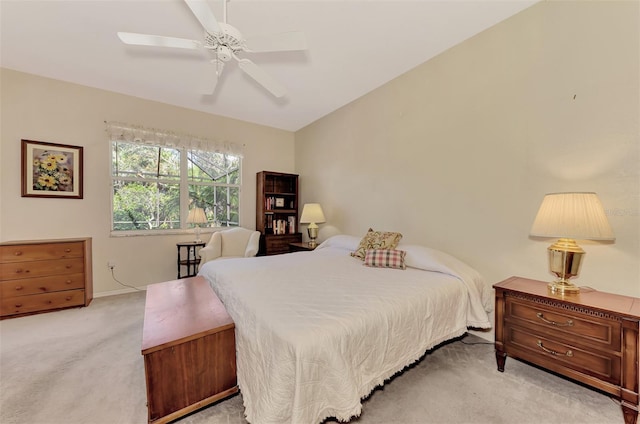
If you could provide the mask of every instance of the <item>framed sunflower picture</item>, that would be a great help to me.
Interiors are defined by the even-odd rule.
[[[22,197],[38,197],[83,199],[83,147],[28,140],[23,139],[21,152],[22,184]]]

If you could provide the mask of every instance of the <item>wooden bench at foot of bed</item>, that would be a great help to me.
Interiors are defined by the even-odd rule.
[[[142,344],[142,354],[144,358],[147,393],[148,423],[167,423],[237,392],[234,323],[206,280],[200,276],[149,285],[147,289]]]

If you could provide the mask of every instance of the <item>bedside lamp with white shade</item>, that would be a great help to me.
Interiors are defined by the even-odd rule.
[[[304,205],[300,220],[300,224],[309,224],[308,229],[308,235],[310,240],[308,244],[310,247],[314,247],[317,245],[316,240],[318,233],[318,223],[325,223],[325,217],[321,205],[318,203],[308,203]]]
[[[193,207],[189,212],[187,219],[187,223],[195,224],[195,228],[196,242],[201,242],[200,234],[201,232],[200,224],[204,224],[208,222],[207,221],[206,215],[203,208],[197,207]]]
[[[533,224],[530,235],[536,237],[558,238],[557,242],[548,247],[549,263],[549,270],[559,278],[555,281],[549,284],[549,288],[553,293],[566,294],[579,293],[579,288],[568,280],[578,275],[580,270],[584,250],[576,243],[576,239],[587,240],[614,241],[615,237],[610,226],[603,207],[596,193],[588,192],[571,192],[569,193],[553,193],[545,195]]]

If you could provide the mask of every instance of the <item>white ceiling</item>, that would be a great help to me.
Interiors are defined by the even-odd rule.
[[[123,45],[116,35],[118,31],[154,34],[199,40],[203,39],[202,27],[182,0],[132,0],[124,1],[72,0],[62,1],[0,0],[0,66],[7,68],[278,128],[295,131],[367,93],[466,39],[534,4],[537,0],[475,0],[467,1],[395,0],[391,1],[319,0],[259,1],[233,0],[228,3],[228,22],[247,36],[299,30],[306,34],[309,50],[304,52],[258,53],[245,55],[287,87],[289,95],[280,99],[275,98],[241,71],[235,63],[229,62],[214,95],[203,95],[203,84],[207,81],[208,52]],[[223,21],[223,0],[207,0],[218,20]]]

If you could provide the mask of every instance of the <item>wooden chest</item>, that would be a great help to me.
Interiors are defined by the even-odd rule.
[[[2,318],[13,317],[77,306],[88,306],[93,297],[91,242],[90,238],[74,239],[24,241],[6,242],[0,244],[0,314]]]
[[[639,361],[640,341],[640,299],[601,292],[588,288],[581,288],[579,294],[565,295],[549,293],[545,282],[512,277],[494,286],[496,293],[496,358],[499,371],[504,371],[506,356],[522,359],[575,380],[609,394],[620,401],[626,424],[636,423],[638,414],[640,375]]]
[[[153,423],[167,423],[237,392],[235,344],[235,325],[223,305],[205,279],[200,276],[149,285],[147,290],[143,331],[142,352],[144,358],[148,406],[148,422]]]

